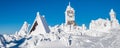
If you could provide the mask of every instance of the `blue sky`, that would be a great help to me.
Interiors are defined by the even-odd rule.
[[[69,1],[71,2],[71,5],[75,10],[76,23],[79,25],[86,24],[87,28],[88,27],[91,20],[95,20],[99,18],[105,18],[103,19],[110,18],[109,16],[109,12],[111,8],[113,8],[117,15],[117,18],[120,22],[120,0],[4,0],[0,0],[0,34],[13,34],[20,29],[24,22],[25,21],[26,21],[30,24],[32,25],[33,22],[36,16],[36,12],[38,12],[39,11],[41,15],[45,15],[46,20],[48,24],[48,25],[53,26],[57,24],[60,24],[66,22],[64,21],[65,16],[64,13],[68,4]]]

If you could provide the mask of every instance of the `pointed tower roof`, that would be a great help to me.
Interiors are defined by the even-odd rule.
[[[67,7],[67,9],[74,10],[71,6],[70,1]]]
[[[111,9],[109,14],[115,14],[114,10],[112,9]]]
[[[70,1],[68,6],[70,6],[71,8]]]
[[[46,22],[44,17],[42,15],[41,17],[38,11],[37,14],[36,19],[35,19],[33,24],[30,30],[30,34],[32,35],[43,34],[51,32],[50,31],[50,30]]]
[[[68,10],[73,10],[71,11],[75,12],[74,8],[71,7],[71,4],[70,1],[65,11],[65,15],[66,14]]]

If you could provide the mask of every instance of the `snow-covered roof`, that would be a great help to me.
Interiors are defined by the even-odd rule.
[[[33,24],[30,30],[30,34],[34,35],[39,34],[43,34],[51,32],[50,31],[50,30],[46,22],[44,17],[39,14],[39,12],[37,12],[37,14],[36,19],[35,19]]]

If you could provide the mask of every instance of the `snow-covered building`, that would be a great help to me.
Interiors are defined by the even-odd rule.
[[[102,32],[109,32],[110,29],[114,28],[118,28],[119,27],[119,23],[117,19],[116,18],[116,14],[113,9],[111,9],[109,14],[110,16],[110,20],[106,19],[99,18],[98,20],[92,20],[89,26],[89,30],[97,31]]]
[[[103,32],[108,32],[111,27],[110,21],[107,19],[103,19],[99,18],[98,20],[93,20],[91,21],[89,29],[91,30]]]
[[[29,24],[25,21],[19,32],[16,32],[16,35],[24,36],[27,35],[28,31]]]
[[[45,20],[44,16],[41,16],[38,11],[37,14],[36,19],[35,19],[33,24],[30,30],[30,34],[33,35],[43,34],[43,35],[50,32],[50,30],[48,26],[46,21]]]
[[[120,26],[118,20],[116,18],[116,14],[113,9],[111,9],[109,15],[110,15],[111,27],[114,28],[118,28]]]
[[[76,24],[75,21],[75,12],[74,8],[71,7],[70,2],[69,3],[69,4],[66,9],[65,14],[65,24],[68,25],[75,25]]]
[[[77,25],[76,26],[75,17],[75,11],[73,7],[72,8],[69,1],[69,3],[67,7],[66,6],[65,15],[65,25],[63,25],[63,28],[65,32],[70,33],[71,31],[71,33],[75,32],[73,33],[77,32],[74,30],[82,30],[82,29],[87,27],[84,25],[81,27]]]

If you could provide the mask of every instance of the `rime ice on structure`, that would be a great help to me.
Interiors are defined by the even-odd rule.
[[[71,7],[70,2],[69,3],[65,11],[65,26],[63,27],[65,31],[65,32],[70,33],[68,32],[72,32],[76,29],[73,28],[78,28],[74,26],[76,26],[75,19],[75,12],[74,8]]]
[[[30,30],[30,34],[33,35],[43,34],[43,35],[50,32],[50,30],[46,22],[44,17],[42,15],[41,17],[38,11],[37,14],[36,19],[35,19],[31,29]]]
[[[118,28],[119,27],[119,23],[117,19],[116,18],[116,14],[112,8],[109,14],[110,14],[111,27],[114,28]]]
[[[69,4],[66,9],[65,14],[65,24],[68,25],[75,25],[75,12],[74,8],[71,7],[70,2],[69,3]]]
[[[23,36],[27,34],[28,30],[29,24],[25,21],[23,25],[17,35]]]
[[[100,18],[97,20],[92,20],[89,27],[90,30],[102,32],[109,32],[110,29],[117,28],[119,27],[119,23],[117,19],[116,18],[116,14],[113,9],[111,9],[109,14],[110,16],[110,20],[106,19],[102,19]]]

